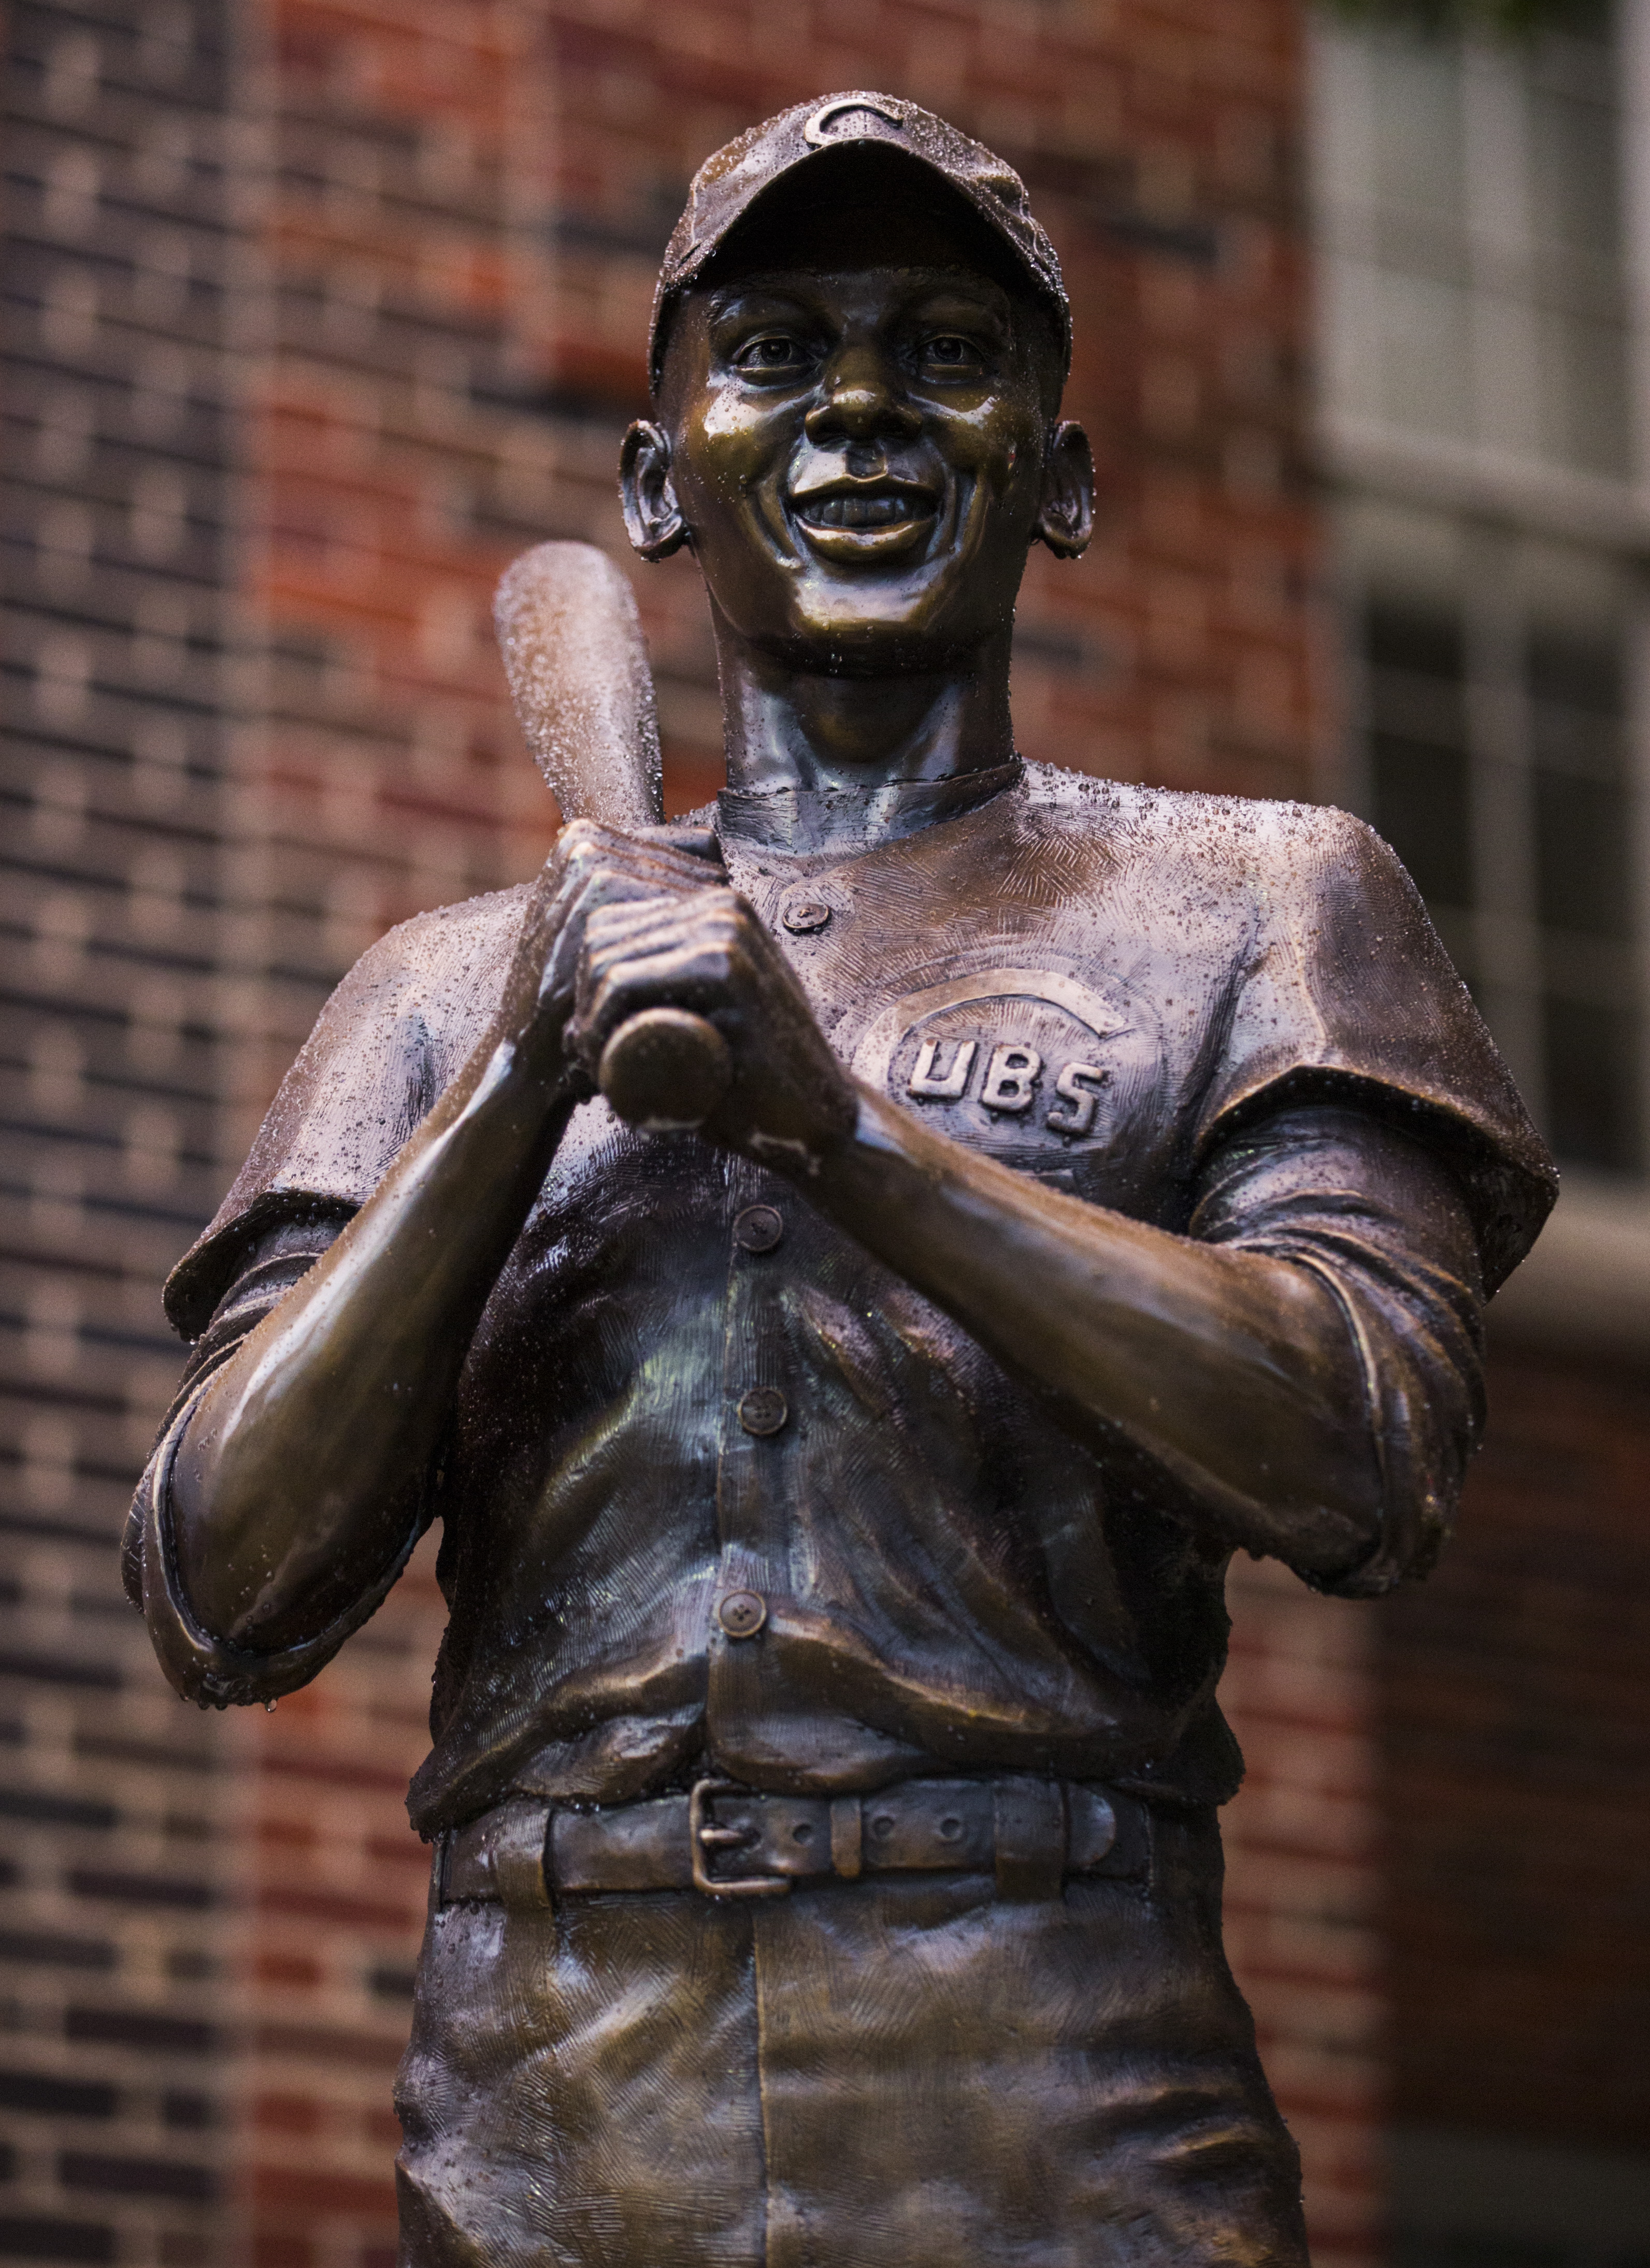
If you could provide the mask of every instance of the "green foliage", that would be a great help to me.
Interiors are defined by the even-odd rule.
[[[1354,19],[1405,24],[1431,33],[1474,32],[1517,38],[1558,30],[1596,36],[1605,26],[1609,15],[1609,0],[1324,0],[1332,12]]]

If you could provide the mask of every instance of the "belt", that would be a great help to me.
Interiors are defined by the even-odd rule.
[[[827,1798],[772,1794],[714,1778],[703,1778],[689,1792],[587,1810],[514,1798],[441,1838],[437,1855],[437,1904],[483,1900],[543,1907],[560,1896],[689,1889],[718,1900],[784,1895],[799,1881],[856,1878],[869,1872],[938,1871],[992,1874],[1000,1896],[1023,1900],[1057,1896],[1066,1875],[1144,1877],[1149,1869],[1150,1829],[1146,1807],[1131,1796],[1080,1783],[1007,1775],[991,1779],[912,1779],[877,1792]]]

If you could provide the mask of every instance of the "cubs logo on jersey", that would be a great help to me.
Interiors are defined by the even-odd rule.
[[[1159,1063],[1158,1036],[1121,984],[1098,986],[1051,970],[986,968],[905,995],[877,1018],[854,1051],[855,1070],[910,1108],[935,1117],[947,1133],[994,1151],[1103,1151],[1145,1085],[1154,1084]]]

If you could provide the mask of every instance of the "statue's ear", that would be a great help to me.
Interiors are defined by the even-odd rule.
[[[667,557],[690,541],[690,533],[680,510],[670,471],[671,457],[669,440],[660,426],[647,420],[632,423],[622,441],[620,463],[620,494],[625,526],[632,547],[645,560],[658,561]]]
[[[1034,536],[1061,558],[1076,558],[1086,549],[1093,533],[1096,475],[1091,446],[1082,425],[1070,420],[1058,423],[1050,437],[1045,459],[1042,495]]]

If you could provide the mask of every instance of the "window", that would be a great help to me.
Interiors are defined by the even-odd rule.
[[[1433,515],[1366,503],[1344,509],[1342,526],[1356,665],[1355,799],[1406,863],[1455,962],[1474,990],[1528,1098],[1563,1157],[1576,1164],[1630,1175],[1645,1168],[1642,1025],[1632,720],[1636,577],[1605,556],[1469,526],[1438,526]]]
[[[1608,39],[1566,37],[1516,51],[1387,29],[1326,32],[1319,40],[1318,206],[1323,249],[1328,391],[1335,415],[1376,433],[1455,443],[1483,454],[1617,480],[1630,475],[1629,335],[1619,222],[1619,127],[1615,58]]]

